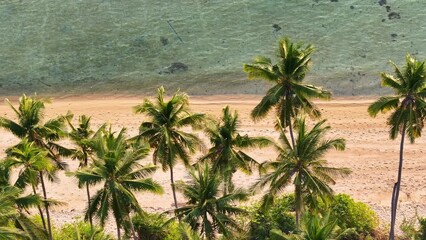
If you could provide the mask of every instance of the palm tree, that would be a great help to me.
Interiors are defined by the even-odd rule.
[[[0,190],[0,239],[18,239],[22,238],[23,239],[28,236],[21,230],[10,226],[10,220],[18,217],[19,215],[16,208],[15,209],[13,198],[15,198],[16,192],[14,188],[13,192],[10,188],[1,187]]]
[[[170,176],[175,208],[177,208],[177,203],[173,172],[173,168],[179,159],[187,166],[189,166],[190,160],[190,153],[194,153],[198,147],[202,146],[201,140],[194,134],[183,131],[182,128],[189,127],[196,128],[204,118],[204,114],[193,114],[189,112],[189,106],[188,95],[177,91],[168,102],[164,100],[164,95],[165,91],[163,87],[159,87],[158,92],[157,101],[154,103],[147,99],[141,104],[134,107],[135,113],[144,113],[149,117],[149,121],[143,122],[140,126],[140,130],[138,138],[146,139],[154,150],[153,155],[154,164],[161,163],[163,171],[170,169]]]
[[[232,236],[232,230],[240,230],[238,223],[231,217],[239,214],[243,214],[247,212],[233,204],[237,202],[247,200],[248,194],[240,190],[235,190],[221,197],[219,187],[221,182],[219,177],[211,171],[209,165],[206,163],[202,165],[197,163],[196,169],[190,169],[190,176],[192,180],[190,184],[181,183],[178,188],[188,200],[188,205],[175,209],[176,217],[188,223],[193,229],[198,231],[208,239],[214,239],[218,232],[228,239]]]
[[[279,119],[284,128],[289,127],[291,141],[294,147],[292,119],[296,117],[299,112],[303,112],[314,118],[320,117],[320,111],[310,99],[313,98],[330,99],[332,93],[312,85],[307,85],[302,82],[309,69],[309,64],[311,61],[311,55],[314,50],[312,45],[303,46],[292,42],[287,38],[283,38],[279,40],[278,64],[273,64],[270,58],[259,56],[254,59],[253,64],[244,64],[244,71],[248,73],[249,79],[264,79],[276,85],[270,88],[257,106],[252,111],[251,115],[254,120],[264,118],[271,109],[275,107]]]
[[[298,134],[294,147],[289,141],[282,126],[280,127],[281,135],[280,133],[281,146],[276,144],[276,148],[279,154],[275,161],[270,162],[266,162],[261,166],[266,172],[254,186],[253,188],[262,188],[268,185],[269,189],[264,198],[267,202],[273,200],[273,197],[283,190],[287,186],[291,183],[294,185],[296,218],[296,224],[299,226],[300,215],[303,210],[304,200],[314,204],[317,197],[323,198],[327,196],[331,196],[333,192],[329,184],[335,184],[333,177],[340,176],[345,176],[349,174],[350,170],[346,168],[338,168],[328,167],[327,161],[323,159],[326,152],[333,148],[340,150],[344,150],[345,146],[345,140],[340,138],[336,139],[323,139],[330,128],[329,126],[323,126],[325,120],[319,122],[310,130],[307,129],[304,119],[296,119]]]
[[[70,118],[66,118],[66,119],[71,130],[68,135],[71,140],[77,148],[76,149],[72,149],[73,153],[72,158],[79,160],[79,168],[84,168],[88,166],[89,160],[93,152],[93,150],[90,145],[90,140],[105,129],[105,124],[100,127],[96,132],[91,129],[91,124],[90,122],[91,118],[85,115],[81,115],[83,116],[79,116],[78,125],[79,126],[75,126],[71,123]],[[89,184],[86,184],[86,190],[88,205],[90,205],[90,189]],[[92,229],[93,227],[92,216],[89,216],[89,222]]]
[[[380,112],[394,111],[387,119],[387,123],[390,127],[390,139],[396,139],[399,133],[401,133],[400,152],[399,159],[398,178],[393,188],[391,208],[391,218],[390,239],[394,239],[394,232],[397,206],[398,202],[401,180],[403,161],[403,152],[405,135],[407,134],[411,143],[414,143],[416,137],[420,137],[424,124],[423,123],[426,111],[426,103],[423,98],[426,97],[426,74],[425,61],[421,62],[407,54],[405,67],[401,70],[395,63],[391,62],[394,68],[395,76],[387,73],[381,72],[382,86],[390,87],[395,91],[395,96],[386,96],[382,97],[370,105],[368,109],[370,116],[374,117]]]
[[[49,158],[56,163],[59,169],[66,169],[66,163],[60,161],[60,157],[64,156],[68,156],[72,154],[70,150],[54,142],[65,136],[65,119],[71,117],[70,115],[62,116],[48,120],[43,124],[42,122],[44,114],[45,103],[50,101],[47,99],[38,99],[34,96],[33,98],[28,97],[24,94],[19,99],[19,106],[17,110],[7,98],[6,101],[10,106],[17,116],[18,120],[17,122],[0,116],[0,126],[10,132],[14,135],[22,139],[27,138],[29,142],[34,142],[39,147],[47,150]]]
[[[214,121],[214,123],[206,127],[205,132],[209,137],[212,145],[207,154],[200,159],[200,161],[207,161],[211,162],[213,171],[219,174],[223,177],[224,183],[223,194],[225,195],[233,190],[232,175],[238,169],[251,175],[253,166],[258,166],[258,162],[243,151],[244,150],[256,147],[265,147],[272,143],[269,139],[261,137],[250,137],[247,135],[239,135],[238,128],[240,124],[236,110],[233,115],[227,105],[223,110],[223,116],[219,122]]]
[[[95,138],[92,145],[96,156],[90,166],[76,172],[75,175],[81,184],[95,185],[103,182],[103,186],[91,199],[85,215],[86,221],[89,217],[94,215],[99,218],[101,225],[103,228],[111,210],[116,222],[118,239],[121,239],[120,228],[129,223],[131,232],[135,239],[137,237],[134,230],[130,215],[132,211],[141,213],[142,209],[132,191],[149,191],[155,193],[162,193],[162,187],[150,178],[145,178],[156,170],[156,166],[142,166],[138,162],[148,154],[149,150],[147,146],[142,145],[137,142],[132,145],[127,142],[125,138],[125,129],[122,129],[116,137],[111,130],[102,132]]]

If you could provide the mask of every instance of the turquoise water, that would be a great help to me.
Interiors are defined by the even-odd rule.
[[[381,93],[378,75],[381,71],[390,71],[389,59],[401,65],[407,52],[422,60],[426,57],[425,30],[426,1],[418,0],[381,1],[382,5],[376,0],[223,0],[72,0],[1,0],[0,8],[0,94],[18,94],[32,91],[65,94],[109,92],[113,94],[128,93],[135,94],[152,92],[159,84],[172,88],[179,88],[192,94],[242,93],[261,94],[268,86],[261,82],[248,81],[241,65],[249,63],[256,54],[274,57],[277,41],[283,35],[296,41],[311,43],[316,47],[311,71],[306,80],[317,85],[322,85],[338,94],[350,95],[373,94]],[[175,62],[179,62],[188,66],[186,71],[167,73],[167,67]]]

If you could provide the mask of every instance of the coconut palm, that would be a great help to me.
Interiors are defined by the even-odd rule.
[[[292,144],[294,144],[292,121],[299,112],[307,113],[312,118],[320,117],[320,112],[314,103],[309,100],[313,98],[330,99],[331,93],[321,88],[302,83],[309,68],[309,64],[311,61],[311,55],[314,50],[312,45],[303,46],[292,42],[287,38],[279,39],[278,64],[273,64],[270,58],[259,56],[254,59],[253,64],[244,64],[244,71],[248,73],[249,79],[263,79],[274,84],[274,86],[268,90],[266,94],[258,105],[252,110],[251,117],[255,120],[265,117],[272,108],[276,109],[278,118],[284,128],[289,127],[290,136]]]
[[[31,142],[33,142],[39,147],[47,150],[49,158],[56,163],[59,169],[63,169],[66,168],[66,164],[60,160],[60,157],[65,156],[69,156],[72,152],[68,149],[54,142],[65,136],[65,119],[71,116],[61,116],[49,120],[42,124],[44,113],[45,103],[50,101],[47,99],[37,99],[36,96],[32,97],[28,97],[24,94],[19,99],[19,106],[17,110],[7,98],[6,101],[15,113],[18,119],[17,122],[0,116],[0,126],[21,139],[26,138]]]
[[[327,196],[331,196],[333,191],[329,185],[335,183],[334,177],[348,175],[351,171],[346,168],[336,168],[327,166],[327,161],[323,159],[324,155],[331,149],[344,150],[345,146],[345,140],[340,138],[334,139],[323,139],[330,128],[329,126],[324,126],[325,120],[318,122],[312,129],[308,130],[304,119],[296,119],[298,134],[294,147],[288,139],[285,133],[285,129],[280,125],[280,136],[281,144],[275,146],[279,154],[275,161],[266,162],[261,166],[266,173],[254,184],[254,189],[269,186],[268,192],[264,198],[266,202],[273,200],[273,197],[282,191],[291,183],[294,184],[296,220],[296,224],[299,226],[300,215],[304,208],[304,202],[315,204],[315,199],[319,197],[323,198]]]
[[[68,135],[71,140],[76,148],[71,150],[73,151],[72,158],[79,160],[79,168],[83,168],[88,166],[89,160],[93,152],[93,150],[90,143],[91,139],[104,130],[105,124],[100,127],[96,132],[91,128],[91,122],[90,124],[91,117],[85,116],[87,115],[79,116],[78,126],[74,126],[71,122],[71,118],[66,118],[66,119],[71,130]],[[90,189],[89,184],[86,184],[86,190],[88,205],[90,205]],[[92,216],[89,216],[89,222],[92,229],[93,227]]]
[[[33,240],[43,240],[49,237],[44,230],[40,228],[27,217],[25,213],[26,211],[28,214],[28,209],[32,207],[39,206],[42,201],[38,195],[30,194],[22,196],[23,190],[13,186],[9,185],[2,185],[0,188],[0,213],[0,220],[3,216],[7,218],[0,221],[0,222],[14,224],[17,229],[15,229],[11,232],[16,233],[17,231],[20,235],[16,235],[12,238],[5,238],[8,239],[20,239],[17,237],[25,233],[25,239],[29,238]],[[3,215],[4,211],[5,210],[14,212],[14,214],[7,214]],[[4,239],[1,233],[0,234],[0,239]]]
[[[81,184],[95,185],[103,182],[103,187],[92,197],[85,216],[86,220],[91,216],[95,216],[99,218],[101,226],[103,227],[111,211],[116,221],[118,239],[121,239],[120,229],[128,224],[135,239],[137,237],[134,230],[130,215],[133,212],[141,213],[142,209],[132,191],[147,191],[155,193],[162,193],[162,187],[150,178],[145,178],[156,170],[156,166],[142,166],[137,162],[147,155],[149,151],[148,147],[138,143],[130,144],[126,141],[124,128],[116,136],[110,129],[99,134],[93,141],[92,145],[95,155],[95,157],[89,167],[77,171],[75,175]]]
[[[47,176],[52,181],[56,179],[55,174],[56,167],[48,157],[49,152],[37,146],[35,142],[31,142],[24,138],[20,143],[8,151],[8,157],[6,160],[6,165],[11,168],[14,167],[19,168],[18,176],[14,186],[23,189],[27,186],[31,186],[34,196],[38,196],[36,189],[39,184],[41,184],[44,201],[44,209],[45,207],[47,225],[45,221],[43,212],[41,208],[39,204],[38,206],[39,213],[45,230],[48,231],[49,239],[52,239],[52,233],[49,209],[50,201],[47,197],[46,184],[45,186],[44,176]]]
[[[3,186],[0,190],[0,239],[18,239],[28,237],[22,230],[10,226],[10,220],[18,217],[19,215],[15,206],[15,202],[12,200],[15,196],[15,191],[9,188],[5,188]]]
[[[414,143],[415,139],[420,136],[424,125],[423,121],[425,117],[426,109],[426,103],[423,98],[426,97],[426,72],[425,61],[421,62],[407,54],[406,59],[406,63],[403,69],[400,69],[395,63],[391,62],[394,68],[395,74],[381,73],[382,86],[390,87],[395,91],[395,96],[385,96],[380,98],[369,106],[368,111],[370,116],[374,117],[380,112],[393,111],[387,119],[387,123],[390,127],[390,138],[395,140],[400,132],[401,135],[399,164],[397,181],[394,186],[392,195],[391,212],[391,218],[390,239],[394,239],[395,220],[400,188],[403,163],[403,152],[405,136],[407,135],[411,143]]]
[[[221,181],[217,174],[211,172],[209,165],[206,163],[202,165],[197,164],[195,169],[190,170],[191,183],[187,184],[182,182],[178,188],[188,200],[187,205],[176,209],[175,210],[176,217],[186,222],[195,230],[199,231],[201,235],[208,239],[214,239],[218,232],[228,239],[232,236],[232,230],[240,230],[239,226],[232,216],[245,213],[244,210],[234,205],[237,202],[247,200],[248,194],[240,190],[235,190],[221,197],[219,188]]]
[[[209,137],[212,145],[207,154],[200,159],[200,161],[209,161],[212,166],[212,170],[223,177],[224,182],[223,193],[225,195],[233,190],[232,175],[238,169],[251,175],[253,166],[258,166],[258,162],[243,151],[255,147],[264,147],[272,143],[269,139],[261,137],[250,137],[247,135],[239,135],[238,128],[240,124],[236,110],[233,115],[227,105],[223,110],[223,115],[219,123],[215,121],[209,126],[205,127],[205,132]]]
[[[175,208],[177,208],[177,203],[174,180],[173,169],[179,159],[187,166],[189,166],[190,160],[190,153],[194,153],[196,149],[202,146],[202,142],[197,136],[181,129],[188,127],[197,127],[204,118],[204,114],[193,114],[189,112],[189,106],[188,95],[179,91],[174,94],[168,102],[164,100],[165,89],[161,86],[158,91],[157,101],[154,103],[147,99],[141,104],[134,107],[135,113],[143,113],[148,116],[149,121],[143,122],[140,126],[140,130],[138,138],[146,139],[154,150],[153,155],[154,164],[161,163],[163,171],[170,170],[170,178]]]

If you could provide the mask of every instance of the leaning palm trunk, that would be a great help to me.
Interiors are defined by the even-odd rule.
[[[86,183],[86,192],[88,201],[88,205],[89,207],[91,202],[90,199],[90,192],[89,185],[90,184]],[[92,216],[90,213],[89,217],[89,221],[91,229],[92,231],[93,229],[93,225]]]
[[[174,201],[175,208],[177,209],[178,205],[177,207],[177,202],[176,191],[174,182],[173,169],[173,168],[170,164],[170,172],[171,184],[172,190]]]
[[[40,205],[38,203],[37,207],[39,212],[43,227],[44,231],[48,232],[47,231],[47,229],[45,221],[43,212]],[[32,185],[32,188],[34,195],[38,195],[37,194],[34,184],[30,184]]]
[[[300,184],[296,184],[295,187],[295,210],[296,224],[297,228],[300,228],[300,226],[301,212],[303,207],[302,205],[303,203],[301,186]]]
[[[44,202],[46,213],[47,224],[48,230],[49,240],[53,240],[51,225],[49,210],[49,208],[47,200],[47,195],[45,186],[42,172],[39,172],[40,178],[41,183],[43,192]]]
[[[404,124],[401,136],[400,151],[399,161],[398,176],[397,181],[394,185],[393,192],[392,191],[391,212],[391,222],[389,238],[390,240],[394,240],[394,234],[396,218],[396,214],[397,208],[400,189],[402,173],[403,161],[403,154],[404,140],[405,136],[406,124]]]

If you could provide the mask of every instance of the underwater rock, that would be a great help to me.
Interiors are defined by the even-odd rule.
[[[391,36],[392,37],[394,38],[398,36],[398,34],[394,33],[392,33]]]
[[[354,9],[355,8],[352,4],[350,7],[350,9]]]
[[[386,11],[389,12],[391,11],[391,7],[390,6],[386,6]]]
[[[332,2],[338,2],[338,0],[329,0]]]
[[[184,72],[188,70],[188,66],[186,64],[179,62],[175,62],[170,65],[166,67],[159,71],[159,74],[171,74],[180,72]]]
[[[394,12],[390,12],[388,15],[388,19],[390,20],[395,19],[400,19],[401,18],[399,13]]]
[[[386,5],[387,3],[387,1],[385,0],[379,0],[378,3],[380,6]]]
[[[277,24],[273,24],[272,27],[273,27],[275,32],[279,31],[280,29],[281,31],[281,27]]]
[[[169,43],[168,39],[162,36],[160,38],[160,42],[161,42],[163,46],[165,46]]]

